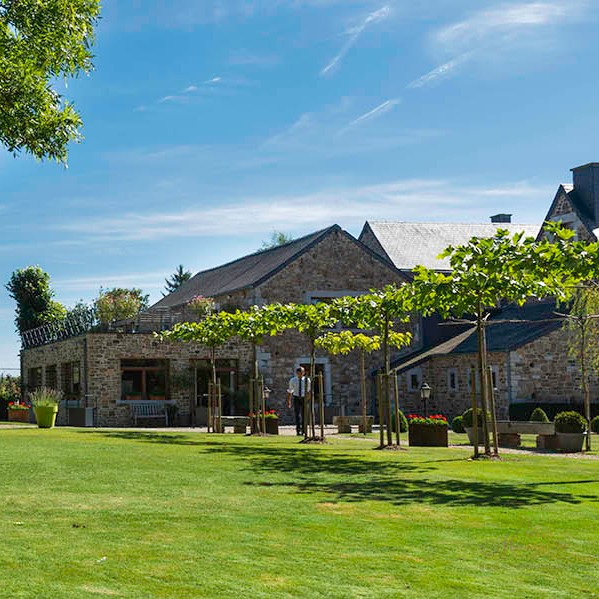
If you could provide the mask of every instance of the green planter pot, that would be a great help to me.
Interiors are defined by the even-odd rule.
[[[52,428],[54,427],[58,410],[58,406],[39,406],[34,408],[35,417],[39,428]]]

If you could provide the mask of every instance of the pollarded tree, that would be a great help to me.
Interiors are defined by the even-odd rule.
[[[0,5],[0,143],[14,154],[24,150],[40,159],[47,158],[66,163],[68,142],[80,140],[81,118],[70,103],[64,100],[55,88],[55,81],[89,72],[92,68],[90,48],[94,38],[94,27],[99,17],[100,0],[1,0]]]
[[[310,376],[313,383],[305,405],[304,418],[305,440],[310,439],[324,441],[324,407],[322,401],[320,408],[320,437],[316,436],[315,429],[314,406],[315,367],[316,359],[316,339],[321,336],[324,332],[337,324],[337,317],[333,312],[330,304],[321,302],[313,304],[288,304],[278,307],[279,326],[283,328],[294,329],[303,334],[308,341],[310,352]]]
[[[366,434],[367,428],[367,406],[366,375],[365,354],[380,350],[380,338],[369,336],[363,333],[355,333],[349,330],[344,330],[337,332],[328,332],[316,339],[315,343],[317,347],[321,348],[333,355],[346,355],[355,350],[360,351],[360,383],[362,424],[363,434]]]
[[[284,318],[284,308],[279,303],[260,306],[252,306],[246,311],[238,310],[228,316],[234,335],[245,341],[251,343],[253,351],[253,386],[250,393],[250,403],[249,410],[251,415],[261,410],[262,415],[261,430],[265,431],[265,423],[264,388],[260,382],[260,376],[258,360],[258,346],[262,345],[264,337],[279,335],[287,326],[288,320]],[[251,416],[250,429],[252,433],[256,432],[255,416]],[[226,317],[225,313],[221,313],[221,317]]]
[[[20,334],[27,330],[55,322],[63,318],[66,314],[65,307],[53,300],[54,293],[50,285],[50,276],[38,266],[30,266],[13,272],[9,281],[5,286],[9,293],[16,303],[16,313],[15,322],[17,330]]]
[[[538,241],[521,233],[510,236],[508,231],[499,229],[492,238],[472,238],[467,244],[447,248],[440,257],[449,257],[452,270],[448,275],[420,266],[414,268],[415,278],[413,283],[415,306],[425,314],[437,312],[444,317],[469,318],[476,328],[478,343],[478,366],[482,414],[487,414],[489,394],[486,342],[486,325],[491,312],[503,300],[523,305],[529,297],[541,298],[551,296],[561,299],[568,298],[570,286],[585,273],[592,270],[594,259],[588,260],[581,255],[582,246],[570,244],[568,234],[555,225],[548,225],[554,239]],[[488,434],[488,422],[483,418],[486,455],[491,455]],[[474,456],[478,457],[478,442],[474,442]],[[474,423],[477,417],[477,405],[473,403]],[[494,427],[494,449],[497,454],[497,441]],[[494,410],[491,410],[492,423],[496,422]],[[574,265],[578,259],[580,263],[575,272]]]
[[[199,322],[185,322],[175,324],[171,330],[160,333],[159,337],[164,340],[169,340],[198,343],[208,348],[210,352],[211,375],[211,383],[212,393],[209,393],[208,410],[208,431],[222,431],[220,418],[221,414],[220,397],[217,393],[218,383],[216,368],[216,349],[225,343],[235,335],[235,331],[232,325],[231,317],[229,313],[222,312],[209,315]]]
[[[389,388],[391,377],[391,354],[389,350],[393,347],[399,349],[407,346],[411,343],[412,335],[407,330],[399,331],[394,329],[399,323],[403,328],[410,319],[413,307],[412,292],[408,285],[400,286],[388,285],[380,290],[371,290],[369,294],[353,297],[348,296],[335,299],[332,304],[333,314],[343,325],[374,332],[375,342],[383,352],[383,376],[380,397],[378,398],[380,427],[380,447],[393,446],[392,424],[393,420],[391,409],[390,392]],[[399,408],[396,400],[395,405],[395,418],[399,423]],[[385,444],[385,427],[387,432],[387,441]],[[399,446],[399,425],[397,442]]]

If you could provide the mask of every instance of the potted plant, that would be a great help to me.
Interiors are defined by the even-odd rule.
[[[30,418],[30,406],[27,404],[13,401],[8,403],[8,420],[12,422],[24,422],[28,423]]]
[[[278,413],[274,410],[267,410],[264,414],[265,429],[264,433],[268,434],[279,435],[279,417]],[[259,412],[258,417],[258,422],[261,422],[261,415]]]
[[[61,392],[50,388],[43,387],[29,393],[29,399],[32,404],[37,423],[39,428],[50,428],[54,427],[58,410],[59,403],[62,397]]]
[[[437,446],[448,447],[448,423],[446,417],[439,414],[426,417],[411,414],[407,416],[408,422],[408,434],[410,446]]]
[[[472,445],[474,441],[473,410],[469,407],[462,415],[462,424],[464,429],[468,436],[469,441]],[[478,445],[484,445],[483,434],[483,414],[481,409],[477,410],[478,432]],[[487,412],[487,422],[490,418],[490,416]]]
[[[577,412],[573,411],[565,411],[557,414],[554,419],[555,429],[559,442],[559,446],[562,451],[573,452],[581,452],[586,434],[587,424],[585,418]]]

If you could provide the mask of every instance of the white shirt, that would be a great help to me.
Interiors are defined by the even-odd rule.
[[[306,392],[310,392],[311,388],[311,383],[310,378],[304,375],[304,376],[300,378],[297,376],[292,377],[289,382],[288,393],[294,396],[301,397],[305,397]]]

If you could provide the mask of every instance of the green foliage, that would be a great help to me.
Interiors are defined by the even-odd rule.
[[[117,321],[135,317],[140,311],[147,308],[149,296],[142,293],[141,289],[135,288],[130,289],[120,288],[114,288],[109,290],[101,290],[99,296],[94,302],[94,307],[98,321],[105,326]]]
[[[459,415],[452,420],[451,429],[452,427],[453,432],[458,433],[464,433],[465,431],[463,421],[463,416]]]
[[[30,266],[13,272],[9,281],[5,286],[9,293],[16,303],[16,313],[15,322],[18,333],[22,333],[27,330],[51,323],[63,318],[66,314],[66,309],[60,304],[53,300],[54,293],[50,286],[50,276],[38,266]]]
[[[0,3],[0,143],[14,154],[24,150],[39,159],[48,158],[65,163],[67,156],[67,143],[80,140],[81,119],[71,104],[64,100],[53,87],[56,81],[88,72],[92,69],[90,48],[94,38],[94,27],[99,16],[99,0],[5,0]]]
[[[263,251],[281,246],[293,241],[293,237],[292,236],[280,231],[273,231],[269,241],[264,241],[260,247],[259,251]]]
[[[550,421],[547,415],[543,409],[539,407],[537,407],[532,413],[530,417],[530,421],[537,422],[541,422],[545,423],[550,422]]]
[[[404,433],[408,431],[408,421],[405,415],[402,410],[399,410],[400,432]],[[393,411],[392,418],[392,432],[396,432],[397,429],[396,424],[395,414]]]
[[[165,279],[165,286],[166,294],[164,293],[161,295],[165,296],[175,291],[182,285],[190,279],[192,275],[191,271],[185,269],[181,263],[170,277]]]
[[[178,323],[170,330],[156,335],[162,339],[187,342],[195,342],[210,348],[215,348],[224,343],[235,335],[235,332],[230,318],[230,314],[222,312],[216,314],[212,314],[208,316],[200,322],[188,322]]]
[[[15,377],[10,375],[0,375],[0,400],[8,402],[19,401],[21,396],[20,376]]]
[[[465,428],[473,428],[473,413],[472,408],[468,408],[462,415],[462,423]],[[478,426],[481,427],[483,426],[483,414],[482,410],[478,409],[477,412],[477,416]],[[487,420],[489,423],[491,416],[487,411]]]
[[[215,301],[211,298],[200,295],[197,295],[187,302],[186,306],[200,320],[215,312],[216,308]]]
[[[28,393],[28,397],[33,407],[46,407],[58,405],[62,397],[62,393],[57,390],[45,387],[43,387]]]
[[[592,432],[595,433],[599,433],[599,416],[595,416],[591,421],[590,426]]]
[[[584,433],[587,429],[587,423],[584,417],[580,413],[573,411],[565,411],[557,414],[554,420],[556,432],[567,433]]]

